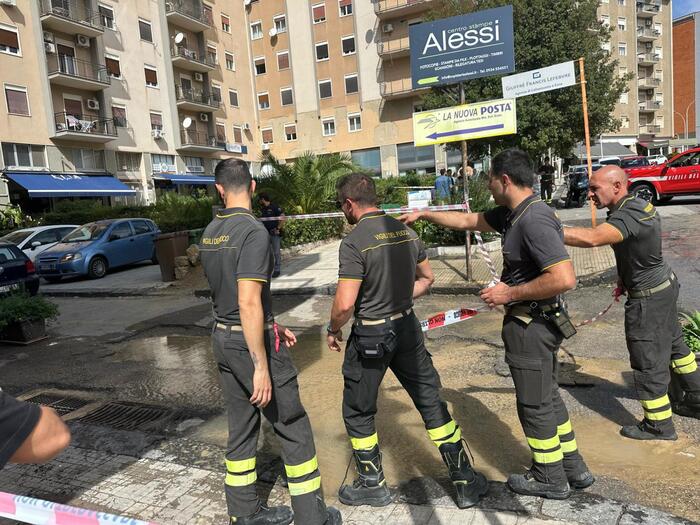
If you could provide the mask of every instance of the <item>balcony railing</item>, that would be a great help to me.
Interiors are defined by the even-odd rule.
[[[411,6],[418,6],[421,4],[428,4],[433,0],[378,0],[375,4],[375,14],[382,14]]]
[[[645,101],[639,101],[639,111],[653,111],[658,110],[662,108],[662,102],[658,101],[649,100]]]
[[[209,106],[213,108],[218,108],[220,105],[220,100],[209,93],[203,92],[205,91],[189,88],[183,88],[182,86],[175,84],[176,92],[176,99],[178,102],[183,101]]]
[[[637,57],[637,62],[641,64],[648,63],[658,63],[661,59],[661,58],[658,54],[650,53],[646,53],[644,54],[639,54]]]
[[[660,4],[652,1],[640,1],[642,2],[637,2],[636,6],[638,14],[649,14],[653,15],[659,13],[661,8]]]
[[[653,77],[641,77],[638,81],[638,86],[643,89],[646,88],[653,88],[661,86],[661,79]]]
[[[67,19],[74,22],[90,26],[96,29],[102,30],[103,26],[100,14],[87,9],[82,3],[75,0],[40,0],[40,12],[41,16],[53,15]]]
[[[178,13],[208,26],[213,26],[213,21],[210,12],[204,9],[202,3],[195,0],[192,0],[188,2],[183,0],[170,0],[166,2],[166,15],[170,13]]]
[[[216,136],[212,136],[205,132],[191,131],[187,129],[180,129],[180,135],[182,146],[196,146],[216,148],[225,148],[225,142],[220,142]]]
[[[409,41],[409,37],[405,36],[400,38],[388,39],[381,41],[377,43],[379,55],[389,55],[403,52],[407,52],[410,48]]]
[[[61,74],[76,78],[81,79],[110,84],[111,80],[108,74],[107,68],[103,65],[79,59],[75,57],[61,54],[47,55],[48,69],[48,75]]]
[[[650,134],[657,134],[661,132],[661,126],[659,125],[652,125],[646,124],[648,125],[641,125],[640,128],[640,132]]]
[[[661,35],[659,31],[655,29],[651,28],[641,28],[641,27],[637,29],[637,37],[641,39],[655,39],[660,37]]]
[[[411,78],[403,78],[398,80],[382,81],[380,83],[380,89],[382,97],[390,97],[409,96],[414,93],[417,94],[429,89],[428,87],[415,90],[413,90]]]
[[[57,133],[63,132],[78,133],[89,135],[104,135],[116,137],[117,133],[113,119],[108,119],[102,118],[97,115],[85,114],[69,114],[65,112],[55,113],[55,128]]]
[[[181,57],[200,64],[211,67],[216,67],[217,63],[215,59],[207,53],[202,54],[197,51],[189,49],[183,46],[173,46],[172,53],[172,57]]]

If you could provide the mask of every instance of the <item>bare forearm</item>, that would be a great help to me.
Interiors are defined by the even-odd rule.
[[[594,233],[594,230],[590,228],[564,228],[564,241],[566,245],[588,248],[598,246]]]
[[[331,328],[335,333],[339,330],[349,321],[352,316],[353,308],[344,308],[335,301],[332,308],[330,322]]]
[[[457,212],[432,212],[428,211],[421,213],[421,218],[445,227],[456,230],[464,230],[476,228],[477,218],[477,214]]]
[[[550,298],[563,293],[567,291],[575,286],[575,281],[572,283],[562,279],[557,275],[550,274],[546,272],[533,280],[523,284],[510,287],[511,298],[511,302],[530,300],[540,300]]]
[[[414,282],[413,297],[414,299],[426,295],[429,291],[432,284],[432,280],[428,278],[419,278]]]
[[[264,339],[264,320],[262,304],[258,305],[241,305],[240,310],[241,322],[244,336],[252,360],[255,368],[266,370],[268,367]]]

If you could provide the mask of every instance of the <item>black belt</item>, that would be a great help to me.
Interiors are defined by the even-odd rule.
[[[548,313],[557,310],[559,306],[557,302],[551,303],[540,303],[535,301],[530,303],[518,303],[505,306],[505,313],[509,315],[517,317],[517,316],[526,315],[532,317],[534,313]]]
[[[628,290],[628,297],[635,299],[639,298],[648,297],[665,289],[671,286],[676,280],[676,276],[672,273],[669,279],[665,280],[660,284],[654,287],[648,289],[642,290]]]

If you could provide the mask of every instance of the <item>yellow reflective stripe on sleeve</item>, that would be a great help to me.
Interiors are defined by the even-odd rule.
[[[539,439],[527,437],[528,444],[531,448],[541,450],[547,450],[554,449],[560,445],[559,435],[546,439]]]
[[[446,443],[458,443],[461,439],[461,429],[458,427],[452,435],[446,438],[433,440],[436,446],[440,446]]]
[[[559,436],[567,434],[572,432],[573,431],[572,426],[570,420],[567,420],[564,424],[560,425],[557,426],[557,433]]]
[[[677,374],[687,374],[695,372],[698,368],[697,362],[693,361],[693,362],[687,365],[678,367],[677,368],[673,368],[673,371]]]
[[[353,278],[343,277],[339,277],[338,280],[341,281],[357,281],[362,282],[363,280],[363,278]]]
[[[447,423],[439,427],[427,430],[428,433],[431,440],[435,441],[436,440],[443,439],[448,436],[454,433],[456,429],[456,422],[453,420],[451,420]]]
[[[561,449],[551,452],[537,452],[533,451],[533,458],[536,463],[545,464],[549,464],[558,462],[563,460],[563,453]]]
[[[378,436],[376,432],[372,435],[367,437],[361,438],[350,437],[351,442],[353,450],[368,450],[372,448],[378,444]]]
[[[227,474],[225,478],[225,484],[229,486],[235,487],[239,487],[246,486],[253,484],[257,479],[257,475],[255,471],[253,471],[247,474],[238,475],[234,474]]]
[[[651,400],[640,400],[640,402],[645,409],[655,409],[660,408],[671,403],[669,399],[667,394],[659,398]]]
[[[649,412],[645,411],[645,418],[652,421],[657,421],[667,419],[672,417],[672,412],[671,408],[658,412]]]
[[[229,472],[233,473],[237,473],[246,472],[255,469],[256,465],[256,457],[243,460],[230,460],[226,459],[226,467]]]
[[[296,465],[285,465],[285,469],[286,473],[289,478],[296,478],[304,476],[313,472],[318,469],[318,461],[316,455],[313,458],[303,463]]]
[[[290,481],[288,484],[289,492],[291,496],[298,496],[309,493],[313,492],[320,489],[321,485],[321,477],[319,476],[307,481],[295,483]]]
[[[562,453],[571,453],[576,451],[577,449],[577,444],[575,439],[574,439],[570,441],[561,442],[561,449]]]
[[[237,281],[253,281],[264,282],[264,283],[268,282],[267,279],[255,278],[238,278]]]
[[[549,265],[541,269],[543,270],[540,271],[545,271],[551,268],[560,264],[561,264],[572,261],[571,260],[571,259],[567,257],[567,258]]]

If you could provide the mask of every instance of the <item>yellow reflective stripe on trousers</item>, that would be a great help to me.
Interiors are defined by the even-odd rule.
[[[557,426],[557,432],[558,436],[565,435],[572,432],[573,431],[572,426],[570,420],[567,420],[564,424],[560,425]]]
[[[577,444],[575,439],[568,441],[562,441],[561,444],[561,449],[562,453],[571,453],[576,451],[577,449]]]
[[[367,450],[371,449],[378,444],[378,436],[376,432],[372,435],[367,437],[361,438],[350,437],[352,448],[355,450]]]
[[[285,465],[285,469],[286,473],[289,478],[298,478],[304,476],[313,472],[318,469],[318,463],[317,458],[315,455],[313,458],[303,463],[296,465]]]
[[[563,460],[563,453],[561,449],[550,452],[539,452],[533,451],[533,458],[536,463],[545,464],[555,463]]]
[[[256,465],[256,457],[243,460],[230,460],[226,459],[226,467],[229,472],[233,473],[237,473],[246,472],[255,469]]]
[[[698,368],[697,362],[693,362],[689,364],[681,367],[673,368],[673,371],[677,374],[689,374],[695,372]]]
[[[457,427],[457,425],[453,419],[446,424],[439,427],[427,430],[429,436],[431,440],[435,441],[444,439],[454,433]]]
[[[660,408],[671,403],[669,399],[667,394],[659,398],[651,400],[639,400],[644,409],[655,409]]]
[[[534,449],[545,450],[554,449],[560,445],[559,435],[546,439],[539,439],[527,437],[527,440],[530,447]]]
[[[320,474],[319,476],[310,480],[302,482],[288,482],[289,492],[291,496],[298,496],[319,490],[321,486],[321,479]]]
[[[446,443],[458,443],[461,439],[461,429],[458,427],[454,433],[450,436],[444,439],[439,439],[433,440],[436,446],[440,446]]]
[[[673,368],[682,367],[690,364],[695,362],[695,354],[692,352],[687,355],[683,357],[678,359],[672,360],[671,365]]]
[[[649,420],[656,421],[667,419],[672,417],[672,412],[671,408],[658,412],[650,412],[644,410],[645,418]]]
[[[253,484],[257,479],[257,475],[255,471],[245,474],[240,475],[234,474],[227,474],[225,480],[225,484],[229,486],[235,487],[239,487],[246,486]]]

